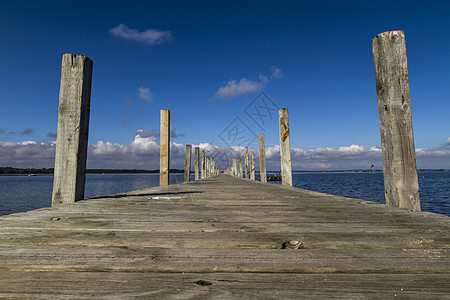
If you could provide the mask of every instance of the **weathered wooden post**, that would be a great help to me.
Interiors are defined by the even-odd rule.
[[[216,175],[215,172],[215,161],[211,156],[211,174],[212,172],[211,176],[215,176]]]
[[[245,156],[245,178],[248,179],[249,179],[249,164],[248,151],[248,147],[245,147],[245,154],[244,152]]]
[[[280,143],[280,151],[281,167],[282,185],[288,186],[292,187],[292,175],[291,158],[290,139],[289,120],[288,109],[284,108],[279,110],[279,121]]]
[[[202,163],[201,168],[202,168],[201,173],[201,177],[202,179],[206,178],[206,154],[205,150],[202,150],[201,154],[202,160],[201,165]]]
[[[192,145],[187,144],[186,147],[185,163],[184,176],[184,182],[189,182],[190,180],[190,175],[191,159]]]
[[[211,162],[210,157],[206,157],[206,161],[207,165],[206,170],[207,178],[211,177],[211,172],[210,174],[211,166]]]
[[[243,169],[242,158],[238,158],[239,174],[239,178],[243,178]]]
[[[194,149],[195,163],[195,180],[199,180],[200,178],[200,173],[199,166],[200,166],[199,162],[200,158],[199,156],[200,154],[199,147],[195,147]]]
[[[255,180],[255,161],[254,159],[255,155],[254,151],[251,151],[250,154],[250,178],[251,180]]]
[[[417,211],[421,210],[420,204],[414,140],[412,122],[411,104],[406,49],[405,36],[403,31],[390,31],[379,34],[372,42],[380,124],[380,130],[382,149],[385,192],[386,203],[392,206],[396,206]]]
[[[232,172],[232,176],[235,176],[236,178],[236,158],[233,158],[232,161],[232,167],[231,165]]]
[[[161,110],[160,113],[160,186],[170,185],[169,184],[170,157],[170,110]]]
[[[267,182],[266,171],[265,149],[264,135],[265,134],[259,134],[259,146],[260,166],[260,181],[263,182]]]
[[[56,146],[53,190],[52,195],[52,206],[64,203],[72,203],[76,201],[84,199],[85,180],[89,124],[90,102],[93,62],[87,57],[82,55],[68,54],[64,54],[62,60],[60,90],[59,99],[58,122]]]

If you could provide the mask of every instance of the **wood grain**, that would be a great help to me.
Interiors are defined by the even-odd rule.
[[[213,298],[352,298],[447,298],[450,293],[450,235],[450,219],[443,215],[415,212],[385,205],[278,185],[246,180],[226,175],[220,175],[187,183],[150,188],[0,217],[0,298],[71,298],[82,299],[149,298],[172,299]],[[300,241],[304,247],[299,249],[282,249],[283,243],[293,240]]]

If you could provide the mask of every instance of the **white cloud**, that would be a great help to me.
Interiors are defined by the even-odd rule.
[[[284,75],[283,71],[279,68],[272,66],[271,69],[272,72],[271,79],[275,78],[276,79],[280,79],[284,77]]]
[[[100,141],[88,147],[88,168],[122,168],[159,169],[159,145],[156,131],[151,131],[140,130],[129,144],[122,144]],[[372,163],[378,169],[382,169],[381,147],[372,147],[368,149],[356,144],[335,149],[330,147],[313,149],[291,148],[292,170],[317,170],[326,169],[331,170],[342,169],[369,169]],[[0,142],[0,166],[7,166],[28,168],[33,165],[37,168],[48,167],[54,167],[55,142],[41,143],[33,141],[26,141],[20,143]],[[440,149],[416,149],[418,168],[450,168],[450,150]],[[234,157],[244,157],[244,147],[238,146],[227,148],[218,147],[210,143],[202,143],[194,146],[206,151],[208,156],[214,157],[221,167],[228,165]],[[171,141],[171,168],[184,168],[185,145]],[[266,161],[268,170],[280,170],[279,145],[271,147],[266,147]],[[255,161],[256,169],[259,170],[259,153],[257,148],[248,150],[255,151]]]
[[[122,23],[116,27],[109,30],[110,33],[116,36],[129,40],[140,42],[149,45],[156,45],[161,43],[172,38],[172,34],[171,31],[167,30],[148,29],[142,32],[136,29],[132,29],[128,27]]]
[[[153,97],[151,92],[149,88],[139,87],[138,92],[139,97],[143,100],[151,104],[152,102],[153,104]]]
[[[33,166],[36,168],[53,167],[54,163],[55,146],[55,142],[40,143],[32,141],[26,141],[18,143],[8,142],[0,142],[0,166],[4,167],[9,166],[14,167],[29,168]]]
[[[438,148],[446,149],[450,150],[450,137],[448,137],[446,141],[445,141],[441,147]]]
[[[218,89],[214,96],[211,100],[221,100],[230,99],[239,96],[246,95],[253,92],[258,92],[265,88],[269,84],[271,79],[275,78],[279,79],[283,77],[283,73],[281,69],[275,67],[271,67],[272,73],[270,79],[266,75],[259,74],[258,81],[243,78],[238,81],[234,80],[230,80],[223,86]]]
[[[264,75],[259,75],[260,81],[256,81],[250,80],[243,78],[239,81],[233,80],[228,81],[226,85],[218,89],[213,98],[214,99],[228,99],[254,92],[260,91],[267,85],[268,81],[267,77],[263,76]]]
[[[339,151],[345,153],[353,153],[351,154],[358,153],[362,153],[366,150],[365,149],[363,146],[355,145],[354,144],[350,146],[344,146],[339,148]]]

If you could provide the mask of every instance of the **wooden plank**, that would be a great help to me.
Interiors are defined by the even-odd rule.
[[[10,228],[1,232],[0,241],[1,246],[27,247],[34,246],[66,246],[107,247],[111,246],[146,247],[150,245],[157,245],[162,248],[175,248],[230,249],[241,249],[245,248],[262,249],[280,249],[283,243],[290,240],[300,240],[305,249],[415,249],[419,246],[421,250],[430,250],[448,247],[448,239],[444,234],[433,232],[425,237],[421,233],[414,230],[402,230],[398,228],[377,232],[370,229],[366,230],[361,226],[358,231],[341,232],[337,230],[309,231],[305,230],[288,232],[279,231],[267,232],[259,232],[247,230],[233,231],[214,231],[210,229],[217,226],[214,220],[204,220],[205,226],[203,230],[193,231],[192,230],[173,232],[165,230],[161,231],[139,230],[92,230],[85,228],[62,229],[42,227],[38,233],[30,228]],[[303,224],[303,228],[307,228],[309,224]]]
[[[286,274],[258,273],[247,274],[237,273],[209,273],[205,274],[191,273],[147,273],[107,272],[100,274],[96,272],[51,272],[47,271],[33,272],[16,271],[0,273],[0,282],[4,283],[0,288],[0,298],[47,298],[92,299],[94,294],[97,298],[106,299],[143,298],[166,299],[186,299],[193,298],[216,299],[265,299],[282,298],[286,299],[339,298],[345,299],[366,298],[389,299],[393,298],[406,299],[448,299],[448,276],[444,274],[394,274],[296,274],[290,273]]]
[[[34,247],[26,246],[18,248],[14,247],[0,246],[0,266],[1,270],[18,271],[38,271],[43,270],[66,271],[86,271],[147,272],[238,272],[251,273],[255,272],[270,273],[307,273],[311,274],[328,273],[387,273],[429,273],[431,269],[435,273],[448,273],[450,264],[449,249],[425,249],[421,250],[411,249],[290,249],[199,249],[156,248],[150,247],[118,247],[114,246],[104,247]]]
[[[412,114],[407,62],[405,36],[403,31],[390,31],[379,34],[372,42],[378,104],[383,161],[383,167],[386,204],[420,211],[420,203],[413,130],[412,125]]]

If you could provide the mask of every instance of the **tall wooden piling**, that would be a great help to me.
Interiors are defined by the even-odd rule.
[[[210,174],[211,168],[211,162],[210,157],[206,157],[206,176],[207,178],[211,177],[211,172]]]
[[[59,99],[58,122],[56,146],[53,190],[52,195],[52,206],[63,203],[72,203],[76,201],[84,199],[85,179],[88,139],[91,88],[93,63],[88,57],[82,55],[68,54],[64,54],[62,60],[60,90]]]
[[[234,177],[238,176],[236,174],[236,171],[237,167],[236,169],[237,164],[236,162],[236,158],[233,158],[232,161],[231,172],[232,170],[232,176],[236,176]]]
[[[266,171],[265,149],[265,147],[264,134],[259,134],[259,146],[260,166],[260,181],[263,182],[267,182]]]
[[[211,176],[215,176],[216,175],[215,172],[215,161],[211,156]]]
[[[241,178],[243,178],[243,163],[242,158],[238,158],[239,175],[238,177]]]
[[[160,186],[169,185],[170,155],[170,110],[161,110],[160,113]]]
[[[281,167],[282,185],[288,186],[292,187],[292,175],[291,158],[290,139],[289,120],[288,109],[284,108],[279,110],[279,121],[280,143],[280,151]]]
[[[248,179],[249,179],[249,164],[248,151],[248,147],[245,147],[244,156],[245,154],[245,178]]]
[[[255,180],[255,161],[254,159],[255,155],[254,151],[251,151],[250,154],[250,178],[251,180]]]
[[[411,103],[407,62],[405,36],[403,31],[388,31],[380,34],[372,40],[372,44],[376,82],[382,151],[386,203],[390,205],[420,211],[419,187],[416,166],[415,150],[412,123]]]
[[[207,178],[206,173],[206,154],[205,150],[202,150],[201,155],[202,160],[201,163],[201,169],[202,167],[201,174],[201,178],[203,179]]]
[[[187,144],[186,147],[185,161],[184,178],[184,182],[189,182],[190,180],[190,175],[191,159],[192,145]]]
[[[199,171],[200,164],[199,162],[200,158],[200,154],[199,147],[195,147],[194,149],[195,163],[195,180],[199,180],[200,178],[200,169]]]

